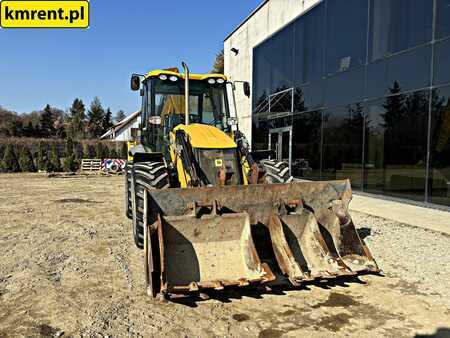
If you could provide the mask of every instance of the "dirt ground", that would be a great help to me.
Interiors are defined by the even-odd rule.
[[[48,178],[37,175],[0,175],[0,337],[33,336],[93,337],[150,336],[200,337],[207,336],[236,337],[271,337],[292,336],[327,337],[331,335],[359,337],[409,337],[425,335],[450,336],[450,237],[361,214],[353,214],[354,218],[374,255],[384,272],[384,276],[366,275],[356,279],[339,281],[333,284],[311,284],[295,290],[274,290],[270,292],[254,289],[213,294],[211,300],[203,301],[193,299],[177,303],[157,303],[148,298],[145,293],[142,252],[133,246],[130,222],[123,214],[123,177],[96,177]]]

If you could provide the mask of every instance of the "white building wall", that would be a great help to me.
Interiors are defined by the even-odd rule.
[[[236,80],[249,81],[252,87],[252,72],[253,48],[271,35],[279,30],[300,15],[322,0],[269,0],[240,27],[224,41],[224,53],[225,73],[231,81]],[[236,101],[239,120],[239,129],[246,134],[251,144],[251,123],[252,97],[248,98],[243,94],[242,87],[238,85],[236,92]],[[235,48],[240,51],[236,56],[230,49]]]
[[[117,132],[116,133],[114,138],[113,141],[132,141],[133,139],[132,134],[131,132],[132,128],[139,128],[140,120],[140,116],[135,119],[133,123],[129,123],[126,127],[121,129]]]

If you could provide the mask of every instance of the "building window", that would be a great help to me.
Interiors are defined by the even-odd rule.
[[[439,39],[444,38],[448,36],[450,36],[450,0],[437,0],[437,4],[436,33],[436,38]]]
[[[427,154],[427,144],[429,101],[429,90],[391,96],[379,100],[366,103],[367,117],[365,127],[365,141],[364,190],[371,193],[381,194],[423,201],[425,197],[425,178]],[[399,90],[395,87],[393,93]]]
[[[390,55],[425,43],[431,41],[432,35],[433,11],[433,1],[429,0],[371,0],[371,11],[370,34],[369,49],[370,61],[376,60]]]
[[[257,113],[265,108],[262,107],[265,105],[267,97],[271,94],[271,81],[269,53],[270,43],[270,39],[255,48],[253,54],[253,93],[252,97],[253,101],[253,111]]]
[[[359,101],[364,97],[364,77],[365,75],[364,68],[359,68],[354,70],[334,75],[329,77],[325,80],[325,95],[324,97],[325,105],[329,106],[342,105]]]
[[[293,83],[293,25],[289,25],[259,46],[254,49],[254,63],[255,67],[254,82],[255,89],[254,94],[254,110],[261,112],[268,112],[267,101],[268,95],[285,90],[292,87]]]
[[[323,30],[324,22],[323,17],[324,9],[323,5],[318,5],[295,22],[294,26],[295,32],[295,49],[294,54],[295,84],[298,86],[315,81],[320,80],[323,73]]]
[[[268,148],[269,127],[266,119],[253,118],[252,123],[252,150],[267,150]]]
[[[314,111],[294,115],[293,120],[292,160],[292,170],[291,174],[295,177],[312,180],[320,180],[321,160],[322,117],[322,111]]]
[[[439,85],[443,84],[450,83],[450,63],[449,59],[450,53],[450,39],[435,44],[434,67],[434,84]]]
[[[400,92],[421,89],[430,85],[431,57],[431,46],[427,45],[407,52],[374,62],[368,65],[367,76],[367,96],[370,98],[380,97],[393,94],[390,90],[396,82],[399,86]]]
[[[362,147],[363,141],[363,128],[365,117],[364,107],[360,103],[348,106],[327,109],[323,115],[323,145],[322,176],[322,180],[350,179],[353,188],[361,189],[362,185],[362,157],[363,151]]]
[[[271,40],[271,44],[267,51],[269,56],[271,79],[271,92],[274,93],[292,87],[293,79],[293,25],[289,25],[281,31],[276,34]]]
[[[327,28],[326,45],[326,73],[329,75],[339,72],[345,71],[365,64],[366,60],[367,22],[367,1],[357,0],[329,0],[327,3],[327,11],[326,24]]]
[[[450,86],[436,89],[433,92],[431,123],[430,163],[429,198],[429,202],[450,206]]]
[[[317,81],[301,87],[295,88],[294,95],[294,112],[301,112],[316,109],[323,106],[323,81]]]

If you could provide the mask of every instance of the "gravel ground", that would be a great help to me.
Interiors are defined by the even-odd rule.
[[[142,251],[136,249],[132,241],[130,221],[123,215],[123,177],[97,177],[47,178],[37,175],[0,175],[0,337],[151,337],[155,336],[178,337],[276,337],[287,336],[328,337],[332,335],[343,337],[416,337],[440,333],[441,337],[450,336],[450,237],[359,213],[352,213],[355,223],[383,271],[384,276],[367,275],[326,284],[322,283],[308,284],[296,289],[278,289],[267,292],[257,289],[228,290],[210,294],[211,299],[206,301],[192,299],[166,304],[153,301],[145,294]]]
[[[368,215],[363,213],[353,212],[352,216],[359,229],[360,234],[365,238],[366,243],[376,255],[377,262],[382,268],[385,275],[389,277],[402,278],[404,282],[410,284],[411,291],[418,292],[428,295],[441,295],[443,300],[450,308],[450,236],[422,228],[414,227],[381,218]]]

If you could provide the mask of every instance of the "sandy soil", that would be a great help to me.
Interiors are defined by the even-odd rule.
[[[269,337],[292,336],[328,337],[332,334],[357,337],[409,337],[435,334],[438,328],[443,337],[450,334],[450,276],[448,270],[450,262],[450,237],[360,214],[353,214],[356,221],[384,272],[384,276],[362,276],[357,279],[340,281],[333,284],[310,284],[296,290],[274,290],[270,292],[254,289],[211,294],[212,298],[206,301],[193,299],[177,303],[157,303],[147,297],[144,288],[142,253],[132,242],[130,221],[123,215],[123,177],[98,177],[48,178],[37,175],[0,175],[0,337],[31,336],[117,337],[122,336],[177,336],[186,337],[213,336],[237,337],[250,336]],[[428,245],[422,245],[420,239],[427,240]]]

